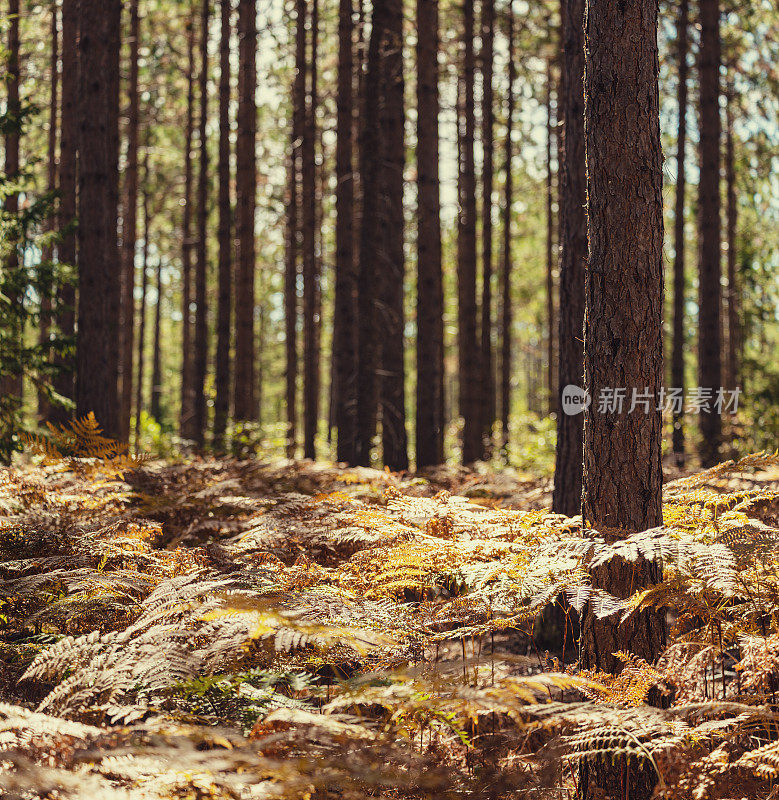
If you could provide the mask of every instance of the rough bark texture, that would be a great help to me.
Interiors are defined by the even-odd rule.
[[[151,416],[159,425],[162,421],[161,402],[162,396],[161,331],[162,287],[162,261],[158,255],[156,271],[156,298],[152,358],[152,376],[149,407]]]
[[[137,375],[135,387],[135,451],[140,453],[141,417],[143,402],[143,386],[145,362],[145,347],[146,301],[148,281],[147,277],[149,233],[149,194],[144,180],[142,192],[142,212],[143,238],[141,262],[141,292],[140,315],[138,330],[137,355]],[[144,155],[144,178],[148,180],[148,150]]]
[[[721,435],[721,418],[712,404],[722,383],[721,366],[721,288],[720,143],[721,128],[719,102],[720,86],[719,72],[720,66],[719,0],[700,0],[699,102],[700,162],[699,197],[699,340],[698,344],[699,386],[712,392],[711,408],[700,415],[701,459],[704,468],[718,463]]]
[[[188,26],[187,99],[187,115],[185,131],[185,172],[184,201],[182,227],[182,377],[181,390],[180,433],[183,439],[194,440],[194,365],[192,353],[192,323],[191,316],[192,294],[192,255],[193,251],[192,226],[192,205],[193,169],[192,148],[194,129],[195,45],[194,19],[190,19]]]
[[[588,200],[589,262],[586,279],[585,385],[594,401],[586,413],[583,509],[586,522],[609,538],[618,538],[662,524],[661,418],[655,407],[663,375],[662,326],[663,294],[662,259],[663,229],[662,202],[662,159],[659,124],[657,24],[657,0],[588,0],[585,33],[585,126]],[[652,663],[666,642],[663,614],[653,611],[634,614],[622,625],[617,616],[597,620],[588,606],[583,615],[580,658],[582,666],[617,673],[623,665],[613,653],[628,650]],[[655,779],[654,769],[627,761],[586,763],[580,775],[580,796],[588,798],[601,797],[649,800]],[[642,560],[632,563],[615,559],[591,573],[593,585],[621,598],[660,580],[658,565]],[[602,389],[626,388],[629,398],[622,412],[598,408]],[[649,392],[648,410],[639,405],[630,412],[631,391]]]
[[[335,303],[333,339],[333,386],[334,422],[337,429],[337,458],[339,462],[355,463],[356,419],[357,319],[356,296],[356,263],[354,245],[354,215],[353,96],[354,78],[352,0],[339,0],[339,39],[337,105],[336,188],[336,236]]]
[[[318,288],[317,272],[316,233],[317,220],[316,189],[316,146],[317,130],[316,119],[317,91],[314,67],[316,53],[312,42],[308,72],[310,80],[308,87],[302,136],[302,217],[303,233],[302,237],[303,255],[303,319],[304,381],[303,394],[304,456],[312,459],[316,457],[315,443],[318,419],[319,375],[317,348],[317,321],[316,316]],[[314,0],[311,16],[312,41],[314,28],[318,25],[318,3]]]
[[[459,163],[458,180],[459,215],[458,220],[458,348],[460,411],[464,424],[462,438],[462,462],[470,465],[483,455],[481,416],[481,372],[477,334],[476,273],[477,269],[476,214],[476,186],[474,156],[475,119],[474,114],[474,15],[473,0],[463,0],[462,72],[459,89],[458,138]]]
[[[134,294],[138,175],[139,99],[138,85],[139,75],[139,61],[140,21],[138,0],[130,0],[130,54],[128,87],[127,152],[125,171],[125,192],[123,208],[122,241],[121,306],[121,332],[120,375],[121,401],[120,422],[123,441],[129,441],[132,398],[133,370]]]
[[[516,79],[516,67],[514,57],[514,28],[515,24],[513,6],[508,8],[508,41],[509,63],[506,135],[504,149],[505,170],[504,201],[503,205],[502,280],[501,349],[501,420],[502,446],[504,457],[508,458],[512,360],[512,332],[513,320],[511,291],[512,279],[512,260],[511,247],[512,239],[511,210],[513,202],[513,145],[512,140],[515,99],[514,86]]]
[[[588,246],[587,237],[583,78],[584,74],[584,0],[561,0],[563,55],[560,112],[563,123],[560,192],[560,263],[558,369],[558,393],[568,385],[582,386],[583,377],[583,357],[584,289]],[[569,415],[562,412],[558,395],[557,443],[553,501],[553,511],[571,516],[581,512],[583,454],[583,414]]]
[[[236,420],[255,420],[257,416],[255,396],[255,326],[254,322],[255,300],[255,219],[257,180],[256,149],[256,51],[257,41],[256,18],[256,0],[240,0],[238,17],[239,47],[238,126],[236,153],[237,214],[236,219],[237,263],[236,290],[235,385],[234,411]]]
[[[384,247],[377,233],[380,229],[379,206],[381,155],[380,115],[381,55],[386,15],[385,0],[374,0],[371,29],[362,97],[363,118],[360,139],[360,168],[362,199],[358,283],[358,326],[357,435],[356,460],[359,465],[370,466],[371,452],[375,433],[378,402],[377,370],[379,359],[379,329],[377,323],[377,299],[380,295],[381,270],[377,263]]]
[[[440,213],[439,151],[439,76],[438,61],[439,39],[439,15],[438,0],[417,0],[417,29],[427,33],[417,39],[417,163],[418,209],[417,252],[418,268],[417,312],[416,460],[418,469],[444,463],[443,436],[444,347],[442,255]]]
[[[734,391],[740,384],[740,372],[739,355],[741,348],[741,331],[739,307],[739,288],[737,274],[737,206],[734,139],[733,130],[733,100],[732,93],[728,93],[728,100],[726,108],[726,180],[727,188],[726,201],[727,217],[726,226],[727,248],[728,306],[727,371],[726,369],[728,387]]]
[[[383,159],[381,197],[381,223],[384,229],[381,238],[384,244],[382,309],[383,313],[381,396],[382,442],[384,464],[394,471],[408,469],[405,393],[404,345],[405,340],[404,289],[405,262],[404,251],[403,177],[405,160],[402,0],[387,0],[385,45],[382,60],[382,93],[384,100],[382,112]]]
[[[62,9],[62,100],[60,130],[59,188],[60,192],[59,223],[61,237],[58,247],[58,259],[61,264],[76,265],[76,234],[73,225],[76,215],[76,194],[78,139],[77,132],[78,82],[78,0],[63,0]],[[75,309],[76,299],[75,288],[71,282],[58,283],[56,290],[56,323],[62,342],[72,341],[75,329]],[[74,399],[74,361],[71,349],[57,354],[54,362],[57,369],[53,382],[54,389],[60,395],[69,399]],[[63,405],[52,405],[49,418],[53,423],[64,423],[71,415]]]
[[[555,308],[554,293],[555,289],[554,276],[554,216],[553,212],[554,192],[552,159],[553,155],[553,142],[556,125],[553,108],[552,91],[553,76],[552,71],[552,59],[547,62],[547,79],[546,96],[547,118],[546,159],[546,212],[547,218],[546,255],[546,293],[547,327],[547,388],[548,396],[547,405],[550,414],[555,413],[558,405],[557,398],[555,368]]]
[[[117,237],[119,118],[119,48],[121,4],[118,0],[81,0],[79,20],[80,94],[79,98],[78,131],[80,160],[79,176],[78,243],[79,289],[76,396],[77,416],[82,417],[93,411],[107,437],[120,438],[119,422],[118,367],[119,352],[120,258]]]
[[[493,427],[496,417],[496,397],[494,364],[492,343],[493,323],[492,293],[493,271],[493,236],[492,213],[494,140],[493,75],[495,11],[494,0],[482,0],[481,19],[481,66],[482,78],[481,135],[483,158],[482,175],[482,286],[480,346],[483,456],[487,458],[491,456]]]
[[[195,294],[196,312],[194,338],[194,361],[193,370],[194,398],[193,438],[198,449],[204,448],[207,419],[207,407],[205,389],[208,361],[208,331],[207,288],[208,266],[207,230],[208,212],[208,182],[209,158],[207,136],[208,102],[208,72],[209,64],[208,49],[210,10],[210,0],[202,0],[200,18],[199,133],[199,169],[197,193],[197,234],[196,257]]]
[[[677,97],[678,101],[677,176],[675,199],[673,284],[674,288],[672,357],[671,362],[671,383],[673,387],[685,389],[684,365],[685,337],[685,253],[686,133],[688,67],[687,62],[688,49],[689,7],[688,0],[681,0],[677,19],[678,79]],[[685,440],[683,424],[683,414],[674,414],[672,444],[677,465],[683,466],[685,459]]]
[[[215,387],[216,391],[214,407],[213,448],[218,452],[224,450],[224,437],[229,416],[231,365],[230,360],[232,320],[232,214],[230,184],[231,179],[230,158],[230,119],[231,77],[230,56],[232,0],[221,0],[220,73],[219,96],[218,206],[219,210],[218,233],[218,284],[217,339],[215,371]]]

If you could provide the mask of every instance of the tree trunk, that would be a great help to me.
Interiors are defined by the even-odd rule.
[[[570,516],[578,515],[581,509],[583,450],[583,414],[565,414],[558,396],[567,385],[582,386],[584,359],[583,349],[585,273],[588,249],[587,233],[583,79],[584,75],[584,14],[585,0],[561,0],[563,59],[559,113],[563,121],[560,193],[560,259],[557,440],[553,501],[553,511]]]
[[[662,524],[661,414],[655,409],[663,377],[662,323],[663,305],[662,249],[663,242],[662,159],[660,139],[656,0],[588,0],[585,48],[585,116],[589,249],[589,265],[586,278],[585,385],[594,403],[586,410],[583,509],[585,521],[611,541]],[[663,613],[652,611],[636,612],[623,624],[613,617],[598,620],[588,605],[583,614],[580,657],[582,667],[618,673],[622,665],[614,653],[627,650],[653,663],[666,642]],[[619,759],[585,763],[580,776],[580,796],[649,800],[655,780],[654,768]],[[623,598],[660,580],[660,570],[654,562],[613,560],[592,572],[592,585]],[[623,388],[629,397],[622,411],[601,408],[602,391]],[[632,392],[648,393],[647,409],[640,404],[630,411]]]
[[[254,322],[255,292],[255,217],[257,184],[256,147],[256,48],[257,40],[255,0],[241,0],[239,4],[239,95],[237,151],[237,219],[238,265],[236,286],[235,420],[256,420],[257,412],[255,401],[255,326]]]
[[[156,290],[157,294],[155,308],[155,317],[153,341],[152,378],[150,400],[150,414],[157,424],[161,424],[162,420],[161,406],[162,392],[161,341],[162,278],[162,261],[158,254],[156,273]]]
[[[417,0],[417,29],[427,33],[417,39],[417,158],[418,208],[417,258],[418,262],[417,317],[417,391],[416,414],[416,453],[417,469],[440,464],[444,462],[443,441],[444,427],[443,414],[444,368],[444,310],[440,208],[439,155],[439,13],[438,0]]]
[[[140,23],[138,0],[130,0],[130,63],[128,92],[129,106],[127,125],[127,156],[125,170],[125,196],[123,212],[122,241],[121,306],[121,331],[120,374],[121,400],[120,421],[122,440],[129,442],[133,375],[134,285],[137,214],[139,110],[139,94],[138,90]]]
[[[401,0],[387,0],[386,33],[382,63],[382,95],[384,100],[381,118],[384,157],[381,179],[381,222],[384,228],[381,238],[384,244],[385,256],[383,264],[384,278],[382,282],[383,312],[381,402],[383,462],[393,471],[407,470],[409,465],[407,447],[404,352],[405,346],[404,281],[405,274],[403,193],[404,187],[405,146],[404,133],[403,21]]]
[[[52,194],[57,191],[57,159],[59,96],[59,31],[57,3],[51,2],[51,60],[50,65],[51,73],[49,114],[47,191]],[[52,306],[52,281],[47,276],[40,285],[41,297],[39,336],[39,343],[48,360],[50,354]],[[37,395],[38,415],[41,420],[48,419],[50,414],[50,403],[46,393],[39,390]],[[47,246],[43,253],[42,260],[50,266],[46,269],[53,269],[54,251],[53,246]],[[47,224],[50,233],[56,230],[56,218],[53,211]]]
[[[336,249],[335,304],[333,332],[333,351],[332,402],[334,406],[334,422],[337,429],[337,458],[339,462],[355,463],[356,419],[356,392],[357,336],[356,281],[354,239],[354,219],[353,94],[354,78],[352,0],[339,0],[339,35],[336,166]]]
[[[482,175],[482,268],[481,345],[480,357],[481,361],[482,437],[484,444],[484,459],[491,456],[493,427],[496,415],[496,399],[494,365],[492,343],[493,314],[492,310],[493,250],[492,202],[493,188],[493,155],[494,151],[493,132],[494,125],[493,86],[494,34],[495,11],[494,0],[482,0],[481,34],[482,38],[481,65],[483,86],[482,95],[482,115],[481,124],[483,160]]]
[[[188,23],[187,102],[187,116],[185,132],[185,176],[182,236],[182,365],[180,432],[183,439],[193,441],[195,437],[195,409],[194,363],[192,355],[192,253],[193,249],[192,230],[192,206],[193,172],[192,146],[194,129],[195,49],[194,10]]]
[[[207,241],[209,166],[207,134],[208,108],[208,70],[209,66],[208,47],[210,11],[210,0],[202,0],[201,16],[200,65],[199,87],[200,93],[199,143],[200,158],[198,183],[196,267],[195,290],[196,315],[195,322],[193,379],[194,383],[194,415],[193,426],[194,440],[198,449],[203,450],[207,420],[207,406],[205,392],[208,358],[208,320],[207,300],[208,254]]]
[[[479,459],[483,454],[481,415],[481,373],[477,335],[476,273],[477,269],[476,220],[476,186],[474,156],[475,117],[474,112],[474,13],[473,0],[464,0],[463,4],[462,73],[459,84],[458,141],[459,160],[458,183],[459,214],[458,223],[458,337],[460,413],[463,418],[462,461],[467,465]]]
[[[720,317],[721,301],[720,147],[721,128],[719,102],[720,37],[719,28],[720,11],[719,0],[700,0],[699,103],[700,123],[699,235],[700,244],[699,279],[699,387],[712,393],[710,408],[700,413],[701,447],[701,460],[704,467],[714,466],[719,460],[721,431],[721,419],[714,407],[714,399],[722,384],[721,365],[721,326]]]
[[[135,389],[136,400],[135,411],[135,452],[140,453],[141,419],[143,400],[143,385],[145,361],[145,349],[146,299],[148,282],[147,277],[149,233],[149,196],[147,184],[149,171],[148,166],[148,149],[144,154],[144,181],[142,189],[142,208],[143,240],[141,264],[142,268],[141,279],[141,299],[137,349],[137,379]]]
[[[505,459],[508,460],[511,389],[512,357],[512,330],[513,324],[511,286],[512,256],[511,249],[512,237],[511,212],[513,201],[513,145],[512,141],[515,100],[514,87],[516,80],[516,67],[514,59],[514,29],[515,25],[513,3],[507,9],[509,66],[507,97],[506,135],[504,148],[505,156],[505,177],[503,215],[502,270],[502,311],[501,334],[501,419],[502,447]]]
[[[547,117],[546,164],[547,239],[546,244],[546,288],[547,322],[547,373],[548,407],[550,415],[557,412],[557,393],[555,387],[555,335],[554,268],[554,238],[553,193],[552,146],[556,121],[553,113],[552,90],[552,59],[547,62],[547,80],[546,95]]]
[[[302,170],[303,280],[304,286],[303,309],[304,365],[304,457],[312,459],[316,457],[315,441],[317,432],[318,414],[319,377],[317,347],[317,325],[316,314],[318,287],[316,243],[317,239],[316,186],[316,142],[317,134],[316,117],[317,95],[315,65],[317,54],[314,44],[314,31],[318,26],[318,2],[314,0],[311,15],[312,46],[308,66],[309,83],[302,138]]]
[[[224,438],[229,416],[230,404],[230,367],[232,296],[233,287],[232,274],[232,214],[230,190],[231,173],[230,164],[230,118],[231,78],[230,55],[232,0],[221,0],[220,72],[219,101],[218,203],[219,207],[218,238],[218,284],[217,339],[215,371],[215,390],[213,440],[213,447],[216,452],[224,451]]]
[[[78,229],[79,255],[79,289],[76,396],[77,416],[82,417],[93,411],[107,437],[119,438],[121,434],[119,423],[118,365],[119,355],[120,257],[117,238],[119,119],[119,55],[121,8],[120,0],[80,0],[80,34],[78,48],[80,59],[80,104],[78,116],[79,151],[80,155]]]
[[[363,117],[360,138],[360,175],[362,198],[358,284],[358,329],[357,429],[356,462],[361,465],[370,466],[378,403],[377,371],[379,360],[377,313],[377,300],[381,295],[382,267],[377,262],[383,258],[384,243],[380,241],[380,215],[379,200],[382,157],[381,148],[382,140],[380,128],[381,59],[386,21],[386,0],[374,0],[371,29],[362,96]]]
[[[678,95],[677,175],[675,205],[673,280],[674,284],[673,335],[671,370],[671,380],[672,386],[683,390],[685,386],[684,363],[685,340],[685,221],[686,163],[685,155],[686,143],[687,90],[688,68],[687,61],[688,47],[689,7],[688,0],[681,0],[677,21],[678,73]],[[682,413],[674,413],[672,443],[677,465],[683,467],[685,459],[685,442]]]
[[[727,217],[726,229],[727,243],[728,308],[727,371],[727,381],[729,390],[735,390],[740,384],[740,371],[739,358],[741,334],[739,308],[739,288],[737,280],[737,246],[736,242],[737,226],[737,209],[734,138],[733,131],[733,94],[728,92],[726,109],[726,151]]]

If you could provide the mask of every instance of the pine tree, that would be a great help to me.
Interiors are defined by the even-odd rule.
[[[731,391],[740,386],[740,372],[739,355],[741,347],[741,327],[739,306],[740,290],[737,273],[737,240],[738,210],[737,206],[733,108],[735,103],[732,87],[726,94],[726,145],[725,152],[726,204],[727,277],[728,281],[727,300],[727,359],[726,364],[727,386]]]
[[[157,259],[155,286],[156,284],[156,294],[152,358],[152,375],[149,407],[151,416],[158,425],[162,423],[162,360],[161,337],[161,328],[163,292],[162,275],[162,260],[158,254]]]

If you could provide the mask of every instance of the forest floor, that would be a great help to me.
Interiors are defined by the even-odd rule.
[[[659,777],[658,796],[672,798],[774,797],[779,776],[779,591],[779,458],[762,454],[693,475],[673,475],[664,488],[665,527],[610,544],[572,519],[549,513],[550,482],[517,473],[444,467],[419,476],[309,463],[193,459],[180,464],[50,456],[0,471],[0,796],[11,798],[315,798],[574,797],[578,778],[577,761],[605,752],[648,762]],[[655,666],[628,657],[620,677],[581,671],[575,661],[574,617],[588,600],[603,616],[656,607],[672,622],[668,650]],[[589,587],[589,569],[614,557],[661,560],[665,580],[655,591],[619,599]],[[666,709],[646,704],[656,685],[667,695]]]

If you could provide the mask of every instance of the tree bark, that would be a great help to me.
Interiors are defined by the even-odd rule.
[[[553,510],[571,517],[581,512],[583,455],[583,414],[569,415],[563,412],[558,394],[568,385],[582,386],[584,364],[583,343],[585,274],[588,248],[587,234],[583,80],[584,76],[584,14],[585,0],[561,0],[563,56],[560,111],[563,121],[560,196],[560,259],[557,442],[553,500]]]
[[[123,208],[121,294],[121,329],[120,376],[121,398],[120,421],[122,440],[129,442],[132,399],[134,311],[134,287],[137,211],[138,172],[139,102],[139,61],[140,21],[138,0],[130,0],[130,55],[128,92],[129,104],[127,124],[127,156],[125,170],[125,196]]]
[[[238,24],[239,34],[239,95],[237,151],[237,221],[238,264],[236,286],[235,420],[257,420],[255,383],[255,260],[256,256],[255,219],[257,184],[256,147],[256,50],[257,40],[255,0],[240,0]]]
[[[356,263],[354,245],[354,179],[353,126],[354,108],[353,95],[354,77],[352,0],[339,0],[339,34],[336,169],[336,262],[335,305],[333,335],[333,386],[334,421],[337,429],[337,458],[339,462],[355,463],[356,423],[357,312],[356,305]]]
[[[142,210],[143,238],[141,264],[141,299],[137,349],[137,377],[135,389],[136,400],[135,409],[135,452],[140,453],[141,421],[143,402],[143,385],[145,361],[145,349],[146,299],[148,282],[147,277],[149,233],[149,194],[147,184],[149,172],[148,165],[148,149],[144,153],[144,182],[142,188]]]
[[[662,251],[663,239],[662,154],[660,145],[656,0],[588,0],[585,36],[585,116],[589,249],[585,291],[585,386],[594,401],[585,413],[585,461],[583,502],[584,520],[611,541],[662,524],[661,414],[655,409],[663,376],[662,324],[663,302]],[[617,673],[622,665],[614,653],[627,650],[653,663],[665,643],[664,616],[658,611],[635,612],[623,625],[613,617],[598,620],[587,605],[582,622],[580,661],[583,667]],[[649,800],[655,780],[654,769],[631,761],[602,759],[585,764],[580,775],[580,796]],[[661,580],[658,565],[641,559],[635,562],[614,559],[591,573],[592,585],[621,598]],[[626,389],[629,399],[622,412],[599,407],[603,389]],[[648,392],[648,407],[629,408],[632,392]]]
[[[486,460],[491,456],[493,427],[496,416],[496,398],[494,364],[492,344],[493,313],[492,306],[493,256],[493,236],[492,213],[494,143],[493,138],[494,121],[493,90],[494,33],[495,13],[494,0],[482,0],[481,35],[482,39],[481,66],[483,84],[481,129],[483,157],[482,176],[482,285],[480,354],[481,364],[481,383],[483,456]]]
[[[82,417],[93,411],[107,437],[120,439],[118,382],[120,285],[120,258],[117,236],[119,121],[119,53],[121,2],[117,0],[80,0],[80,34],[78,48],[80,59],[80,103],[78,117],[79,155],[79,289],[76,392],[77,416]]]
[[[382,339],[381,409],[383,461],[393,471],[407,470],[409,465],[407,447],[404,352],[405,346],[404,281],[405,272],[403,195],[404,187],[405,145],[404,132],[403,19],[401,0],[388,0],[387,4],[385,41],[382,62],[382,93],[384,100],[381,120],[383,137],[382,202],[381,222],[384,229],[382,236],[385,250],[382,304],[384,329]]]
[[[721,249],[720,190],[720,146],[721,128],[719,102],[720,37],[719,28],[720,13],[719,0],[700,0],[699,102],[700,158],[699,203],[699,337],[698,348],[699,370],[699,387],[712,392],[711,409],[702,411],[700,417],[701,445],[701,459],[703,467],[711,467],[719,461],[721,430],[721,418],[714,408],[714,399],[722,383],[721,364]]]
[[[193,441],[195,437],[195,409],[194,363],[192,353],[192,252],[194,243],[192,239],[192,206],[193,172],[192,146],[194,133],[195,45],[194,8],[188,24],[188,57],[186,78],[187,82],[187,116],[185,132],[185,177],[182,234],[182,365],[180,432],[183,439]]]
[[[417,316],[417,391],[416,414],[416,454],[417,470],[444,462],[444,431],[443,408],[444,376],[444,310],[440,208],[439,153],[439,13],[438,0],[417,0],[417,29],[427,33],[417,39],[417,161],[418,205],[417,257],[418,261]]]
[[[547,80],[546,95],[547,117],[546,162],[546,201],[547,223],[546,261],[547,348],[547,373],[548,407],[550,415],[557,411],[557,393],[555,387],[555,310],[554,293],[555,289],[553,272],[554,268],[554,221],[553,208],[554,194],[552,160],[553,152],[553,141],[556,124],[553,111],[552,90],[552,59],[547,62]]]
[[[511,291],[512,255],[511,251],[512,235],[511,212],[513,201],[513,145],[512,141],[515,100],[514,87],[516,80],[516,67],[514,59],[514,29],[515,25],[513,3],[507,9],[509,68],[507,93],[506,134],[504,149],[505,169],[504,202],[503,206],[502,279],[501,363],[501,422],[503,458],[508,459],[510,416],[512,362],[513,355],[512,342],[513,319]]]
[[[162,420],[161,404],[162,394],[161,338],[162,279],[162,260],[158,254],[156,272],[156,292],[155,317],[153,341],[152,376],[150,399],[150,414],[157,424],[161,424]]]
[[[207,289],[208,267],[207,229],[208,213],[209,159],[207,137],[208,105],[208,72],[209,64],[208,49],[210,10],[210,0],[202,0],[201,13],[200,44],[199,107],[199,154],[200,158],[197,194],[197,232],[195,294],[196,313],[195,322],[193,379],[194,383],[194,411],[193,430],[195,444],[200,451],[204,448],[207,422],[207,407],[205,389],[208,361],[208,328]]]
[[[362,96],[363,117],[360,138],[360,175],[362,198],[358,284],[358,330],[357,429],[356,463],[370,467],[378,404],[378,389],[377,372],[379,360],[377,313],[377,300],[381,295],[381,268],[376,262],[382,257],[384,245],[380,240],[380,211],[379,204],[382,136],[380,129],[381,58],[386,22],[386,0],[374,0],[371,27]]]
[[[215,371],[215,391],[213,438],[213,447],[216,452],[224,451],[224,438],[229,416],[231,383],[230,357],[232,322],[232,214],[230,184],[231,179],[230,158],[230,122],[231,76],[230,56],[232,0],[221,0],[220,72],[219,97],[218,203],[219,209],[218,236],[218,284],[217,339]]]
[[[737,241],[736,237],[738,220],[736,185],[734,137],[733,128],[733,106],[734,100],[732,91],[728,92],[726,110],[726,148],[727,218],[726,225],[727,247],[728,302],[727,383],[730,390],[735,390],[740,384],[740,372],[739,355],[741,347],[741,331],[739,307],[739,288],[737,276]]]
[[[688,72],[687,57],[688,51],[689,7],[688,0],[681,0],[677,21],[678,75],[678,94],[677,177],[675,207],[673,279],[674,283],[673,336],[671,368],[671,380],[672,386],[683,390],[685,386],[684,365],[685,337],[685,243],[686,145],[687,91]],[[685,440],[682,413],[674,413],[672,445],[677,465],[683,467],[685,460]]]
[[[474,13],[473,0],[463,0],[462,73],[459,84],[458,141],[459,160],[458,183],[459,214],[458,221],[458,342],[460,413],[463,419],[462,462],[467,465],[477,461],[483,454],[481,415],[481,374],[477,333],[476,275],[477,267],[476,218],[476,186],[474,156],[475,117],[474,112]]]

